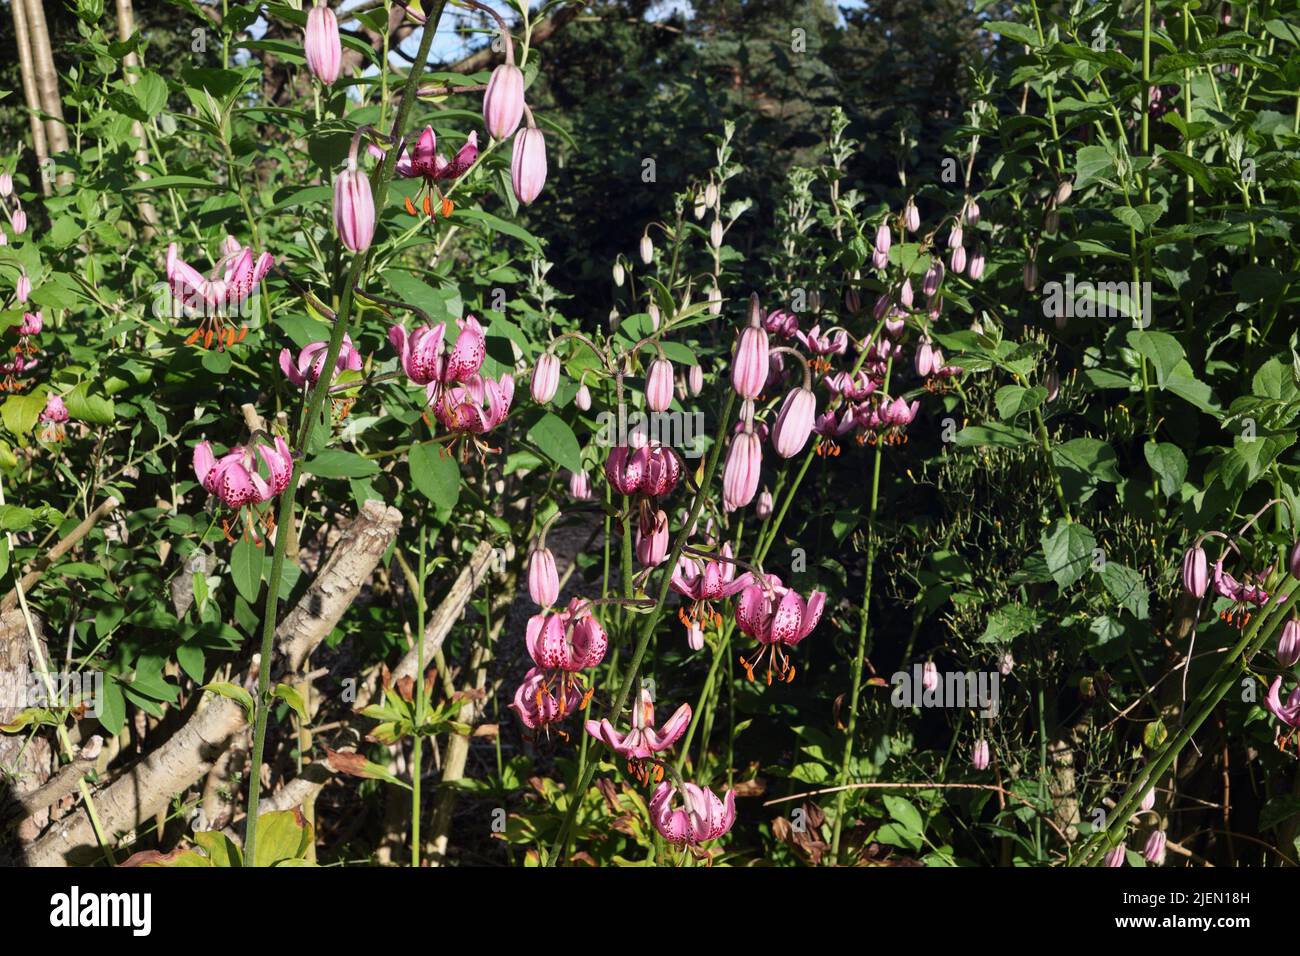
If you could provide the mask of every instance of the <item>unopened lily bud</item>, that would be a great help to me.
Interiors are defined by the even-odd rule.
[[[981,279],[985,269],[985,256],[982,246],[977,245],[970,257],[967,272],[968,277],[973,281],[977,281]]]
[[[521,70],[512,63],[504,63],[497,66],[492,73],[484,95],[483,112],[485,127],[494,140],[505,140],[515,133],[522,119],[525,102],[524,87],[524,76]]]
[[[911,309],[914,302],[914,294],[912,285],[909,278],[905,278],[899,290],[899,302],[902,307],[906,309]]]
[[[762,453],[760,437],[747,425],[744,431],[734,436],[725,465],[723,491],[724,507],[728,510],[736,510],[749,504],[755,496],[761,472]]]
[[[772,493],[765,488],[759,495],[755,508],[756,515],[761,519],[767,519],[773,512],[774,502]]]
[[[698,365],[694,365],[688,370],[687,381],[689,391],[692,396],[699,395],[703,388],[704,383],[703,368]]]
[[[592,400],[590,391],[585,383],[579,385],[579,387],[575,395],[575,405],[582,411],[589,411],[592,404]]]
[[[887,255],[891,247],[892,241],[892,235],[887,219],[878,226],[875,237],[875,243],[874,247],[876,252],[881,255]]]
[[[1055,205],[1060,206],[1064,205],[1070,198],[1073,190],[1073,186],[1071,180],[1062,180],[1058,185],[1054,194],[1054,199]]]
[[[16,297],[19,303],[25,304],[28,300],[31,292],[31,281],[24,271],[19,276],[16,283]]]
[[[1167,838],[1165,832],[1160,829],[1151,833],[1145,845],[1143,855],[1146,862],[1151,865],[1158,866],[1163,865],[1166,856]]]
[[[722,310],[722,294],[716,286],[712,286],[708,293],[708,303],[709,301],[708,311],[713,315],[719,315]]]
[[[719,194],[718,189],[715,183],[711,182],[706,185],[704,193],[704,200],[707,206],[711,208],[717,206],[719,199]]]
[[[589,500],[592,496],[590,481],[585,471],[570,472],[569,483],[569,494],[576,500]]]
[[[547,172],[547,165],[544,135],[540,129],[525,126],[517,131],[514,138],[511,166],[512,187],[518,201],[526,205],[532,203],[540,193],[545,183]]]
[[[965,208],[965,218],[966,224],[973,227],[979,224],[981,214],[979,204],[974,198],[969,198]]]
[[[1044,386],[1047,390],[1046,402],[1050,402],[1055,401],[1059,394],[1060,384],[1059,375],[1054,367],[1048,370],[1044,378]]]
[[[666,559],[669,544],[668,523],[664,510],[659,510],[654,517],[654,523],[648,534],[645,529],[638,528],[635,549],[637,559],[643,567],[656,567]]]
[[[963,245],[964,233],[960,222],[956,222],[952,227],[948,235],[947,242],[948,249],[954,249]]]
[[[548,351],[538,358],[531,380],[530,389],[533,400],[541,404],[548,404],[553,398],[558,386],[560,371],[560,359],[553,353]]]
[[[312,7],[308,15],[304,44],[305,59],[312,74],[326,86],[332,85],[339,77],[342,53],[337,19],[334,13],[327,5],[319,4]]]
[[[815,423],[816,409],[816,400],[812,391],[804,387],[799,387],[791,391],[787,396],[778,415],[771,434],[773,447],[782,458],[790,458],[799,453],[805,446]]]
[[[845,307],[849,314],[855,315],[860,311],[861,305],[861,300],[859,294],[855,288],[849,287],[845,292]]]
[[[15,235],[21,235],[25,233],[28,223],[27,215],[23,209],[19,208],[14,211],[11,218],[11,222]]]
[[[8,198],[13,192],[13,180],[10,172],[0,173],[0,197]]]
[[[1126,848],[1122,845],[1114,848],[1107,852],[1104,859],[1103,866],[1110,868],[1118,868],[1126,865]]]
[[[967,254],[964,246],[957,246],[951,250],[949,266],[952,272],[956,274],[964,273],[967,262]]]
[[[639,250],[640,257],[643,263],[648,265],[652,263],[654,254],[654,247],[652,241],[647,231],[642,237],[640,241]]]
[[[990,748],[987,740],[982,738],[975,743],[972,752],[972,765],[976,770],[981,771],[985,770],[989,766],[990,760]]]
[[[708,206],[704,200],[703,195],[696,200],[693,208],[694,216],[697,221],[702,219],[708,210]]]
[[[671,362],[665,358],[660,358],[652,362],[647,376],[646,389],[646,404],[653,412],[664,412],[671,406],[673,387],[673,368]]]
[[[711,225],[710,230],[710,244],[716,249],[721,247],[723,239],[723,228],[720,220],[715,219]]]
[[[651,301],[647,308],[647,313],[650,318],[653,330],[658,331],[661,320],[661,314],[656,302]]]
[[[1300,621],[1293,616],[1287,620],[1283,627],[1277,647],[1277,658],[1280,665],[1285,668],[1293,667],[1300,659]]]
[[[616,260],[613,266],[612,273],[613,281],[617,287],[623,287],[626,278],[625,269],[621,261]]]
[[[1206,592],[1208,584],[1207,557],[1203,549],[1198,545],[1190,548],[1185,552],[1182,571],[1182,580],[1184,588],[1195,598],[1202,598]]]
[[[924,276],[922,290],[927,299],[934,298],[943,280],[945,271],[942,260],[936,257],[931,259],[931,263]]]
[[[352,252],[362,252],[369,248],[373,239],[376,222],[376,211],[369,179],[362,170],[358,169],[354,160],[350,160],[347,167],[335,179],[333,208],[336,231],[343,246]]]
[[[1288,560],[1288,570],[1293,578],[1300,579],[1300,541],[1297,541],[1293,546],[1290,552]]]
[[[919,211],[912,198],[908,197],[903,213],[903,221],[905,229],[909,232],[916,232],[919,228],[920,224]]]
[[[926,661],[922,669],[922,686],[925,691],[932,691],[939,686],[939,675],[936,666],[933,661]]]
[[[1025,263],[1023,271],[1023,286],[1026,291],[1032,292],[1036,289],[1037,281],[1037,275],[1036,262],[1031,259]],[[1058,322],[1058,326],[1062,323]]]
[[[541,607],[546,608],[554,605],[559,596],[559,579],[553,554],[547,547],[534,550],[530,556],[528,578],[529,593],[533,601]]]
[[[1144,794],[1139,806],[1140,810],[1144,812],[1148,812],[1154,809],[1156,797],[1156,793],[1154,788],[1149,788]]]

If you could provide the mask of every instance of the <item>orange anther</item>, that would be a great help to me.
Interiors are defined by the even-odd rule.
[[[412,217],[418,215],[417,210],[412,202],[410,197],[405,197],[404,204],[407,211]]]

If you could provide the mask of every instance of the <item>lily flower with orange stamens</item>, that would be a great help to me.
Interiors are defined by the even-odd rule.
[[[679,559],[670,582],[671,588],[691,601],[679,611],[679,618],[693,637],[695,627],[701,631],[711,621],[717,628],[722,626],[722,615],[712,607],[711,602],[731,597],[750,585],[754,578],[749,571],[737,576],[730,542],[721,547],[719,560],[703,560],[683,554]]]
[[[255,287],[265,276],[274,264],[274,257],[265,252],[255,257],[252,250],[244,247],[231,235],[222,242],[222,255],[209,279],[179,257],[177,243],[170,243],[167,254],[166,271],[170,290],[178,313],[188,317],[201,316],[200,323],[186,339],[186,344],[201,343],[205,349],[215,344],[219,352],[243,340],[247,333],[247,327],[240,324],[237,329],[231,320],[245,309]]]
[[[536,687],[539,711],[544,710],[542,700],[549,700],[555,707],[559,718],[564,717],[573,707],[576,695],[577,709],[585,709],[592,691],[584,688],[579,673],[598,664],[603,660],[608,644],[606,633],[592,613],[588,602],[575,597],[567,607],[537,614],[530,618],[526,627],[526,648],[544,678]]]
[[[586,721],[585,727],[588,734],[610,747],[614,752],[627,759],[629,772],[645,784],[653,773],[661,780],[663,771],[657,764],[655,755],[671,747],[684,733],[690,722],[692,712],[689,703],[683,703],[659,729],[654,728],[654,704],[650,691],[642,687],[636,704],[632,709],[632,728],[624,734],[617,731],[608,719]]]
[[[741,592],[736,608],[736,618],[741,631],[760,642],[759,650],[749,659],[740,659],[749,679],[753,679],[754,668],[764,657],[768,660],[767,683],[771,684],[774,672],[777,680],[792,682],[796,671],[783,647],[794,647],[810,634],[820,620],[826,597],[825,592],[813,591],[806,600],[796,592],[784,586],[776,575],[767,574],[765,581],[756,580]]]
[[[426,126],[417,140],[413,149],[404,148],[395,165],[395,173],[402,178],[423,178],[424,182],[417,194],[418,204],[429,217],[434,217],[433,196],[437,194],[444,217],[450,217],[454,206],[438,189],[436,182],[453,180],[464,174],[476,162],[478,155],[477,132],[471,132],[465,143],[450,161],[437,153],[435,134],[431,126]],[[405,202],[407,213],[417,216],[416,207],[417,203],[408,198]]]

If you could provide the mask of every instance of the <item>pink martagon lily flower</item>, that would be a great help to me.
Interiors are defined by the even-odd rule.
[[[279,358],[279,364],[282,371],[292,384],[300,388],[308,384],[315,385],[321,376],[328,347],[328,341],[319,341],[308,345],[301,350],[295,363],[288,348],[282,349]],[[358,371],[362,368],[362,359],[360,353],[355,349],[349,336],[345,333],[335,366],[335,373],[347,370]]]
[[[585,725],[588,734],[609,746],[612,750],[632,763],[654,759],[654,755],[671,747],[684,733],[690,722],[692,712],[689,703],[683,703],[658,730],[654,725],[654,705],[650,690],[642,688],[637,702],[632,709],[632,728],[626,733],[619,733],[608,719],[588,720]],[[645,779],[649,775],[641,771],[638,775]]]
[[[266,275],[274,264],[274,257],[266,251],[255,257],[252,250],[244,247],[231,235],[222,242],[223,257],[217,262],[211,278],[207,278],[179,257],[177,243],[170,243],[167,254],[166,269],[169,285],[175,303],[184,315],[202,315],[199,326],[187,337],[186,344],[194,344],[202,338],[204,348],[210,348],[215,340],[219,350],[229,347],[245,338],[247,330],[242,324],[237,331],[229,320],[231,312],[241,309],[251,295],[253,289]]]
[[[735,822],[735,791],[728,791],[725,798],[720,798],[710,790],[688,782],[682,785],[683,808],[672,809],[671,804],[678,791],[671,783],[664,781],[659,786],[650,800],[650,815],[655,827],[665,840],[676,846],[697,846],[725,835]]]
[[[438,421],[454,435],[471,439],[481,453],[492,450],[476,438],[499,426],[508,416],[514,392],[514,378],[508,372],[497,381],[476,375],[462,384],[457,384],[440,391],[434,382],[426,386],[434,414]]]
[[[1270,687],[1265,703],[1268,710],[1288,727],[1295,728],[1300,728],[1300,686],[1292,691],[1288,698],[1286,705],[1281,704],[1280,691],[1283,678],[1279,675],[1274,680]]]
[[[683,554],[679,559],[670,581],[672,589],[690,600],[690,605],[679,610],[679,618],[689,629],[693,626],[701,628],[711,620],[719,628],[722,623],[721,615],[711,607],[711,602],[731,597],[750,585],[754,579],[749,571],[737,575],[730,543],[725,543],[721,548],[719,560],[706,560]]]
[[[389,329],[389,340],[399,354],[403,368],[412,384],[438,387],[430,390],[430,398],[442,387],[461,382],[467,382],[478,374],[486,353],[485,331],[472,314],[457,321],[459,335],[449,355],[445,353],[444,343],[446,327],[444,323],[420,327],[408,333],[403,326],[395,325]]]
[[[444,215],[450,215],[450,201],[442,197],[435,183],[458,178],[473,166],[478,156],[477,133],[472,131],[461,148],[450,161],[437,153],[436,136],[431,126],[426,126],[418,138],[413,148],[403,148],[395,165],[395,173],[402,178],[422,178],[424,182],[416,196],[424,196],[420,203],[426,215],[433,216],[432,196],[436,193],[444,204]],[[405,203],[408,214],[416,215],[416,204],[409,197]]]
[[[526,647],[536,665],[549,671],[556,670],[574,673],[598,665],[604,657],[608,644],[608,639],[603,629],[592,613],[587,602],[575,597],[566,608],[538,614],[529,619],[526,629]]]
[[[276,436],[272,447],[260,443],[254,447],[236,446],[219,459],[215,457],[208,441],[199,442],[194,448],[193,461],[196,476],[201,486],[229,507],[238,511],[247,506],[254,506],[270,500],[283,492],[290,482],[293,469],[292,452],[282,437]],[[259,473],[257,462],[259,457],[268,471],[268,477],[264,478]],[[264,525],[274,519],[269,512],[264,517]],[[251,517],[247,527],[252,528]]]
[[[794,590],[784,586],[776,575],[768,574],[765,582],[755,580],[741,591],[736,607],[736,619],[741,630],[759,642],[760,647],[750,660],[741,659],[748,678],[753,680],[753,669],[765,656],[768,660],[767,683],[771,684],[775,670],[776,679],[791,682],[796,671],[782,647],[793,647],[806,638],[818,624],[824,608],[826,595],[820,591],[812,591],[806,600]]]
[[[546,673],[542,668],[534,667],[527,672],[523,681],[515,692],[510,708],[515,711],[521,723],[527,730],[534,730],[540,727],[547,727],[580,706],[581,694],[576,688],[565,685],[558,686],[558,695],[551,693]]]

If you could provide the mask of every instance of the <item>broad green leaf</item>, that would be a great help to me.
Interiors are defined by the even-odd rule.
[[[408,465],[413,485],[435,506],[436,512],[441,515],[449,515],[458,503],[460,492],[460,474],[458,462],[445,446],[435,442],[428,442],[413,445],[409,452]]]
[[[1048,569],[1058,586],[1063,589],[1077,581],[1089,568],[1093,559],[1093,552],[1097,545],[1095,537],[1090,530],[1077,522],[1068,522],[1061,519],[1042,534],[1042,545]]]
[[[1141,576],[1137,571],[1117,562],[1107,561],[1100,572],[1101,579],[1108,592],[1120,607],[1127,610],[1140,620],[1146,620],[1148,616],[1149,591]]]
[[[1172,497],[1180,491],[1187,472],[1188,463],[1185,455],[1178,446],[1167,442],[1159,443],[1149,442],[1144,445],[1144,456],[1147,462],[1160,481],[1161,489],[1167,497]]]
[[[249,536],[245,535],[238,540],[232,550],[230,562],[231,577],[239,594],[252,605],[256,600],[261,588],[265,555],[264,548],[253,542]]]
[[[572,428],[556,414],[547,411],[528,431],[527,437],[544,454],[561,467],[573,472],[582,471],[581,449]]]

